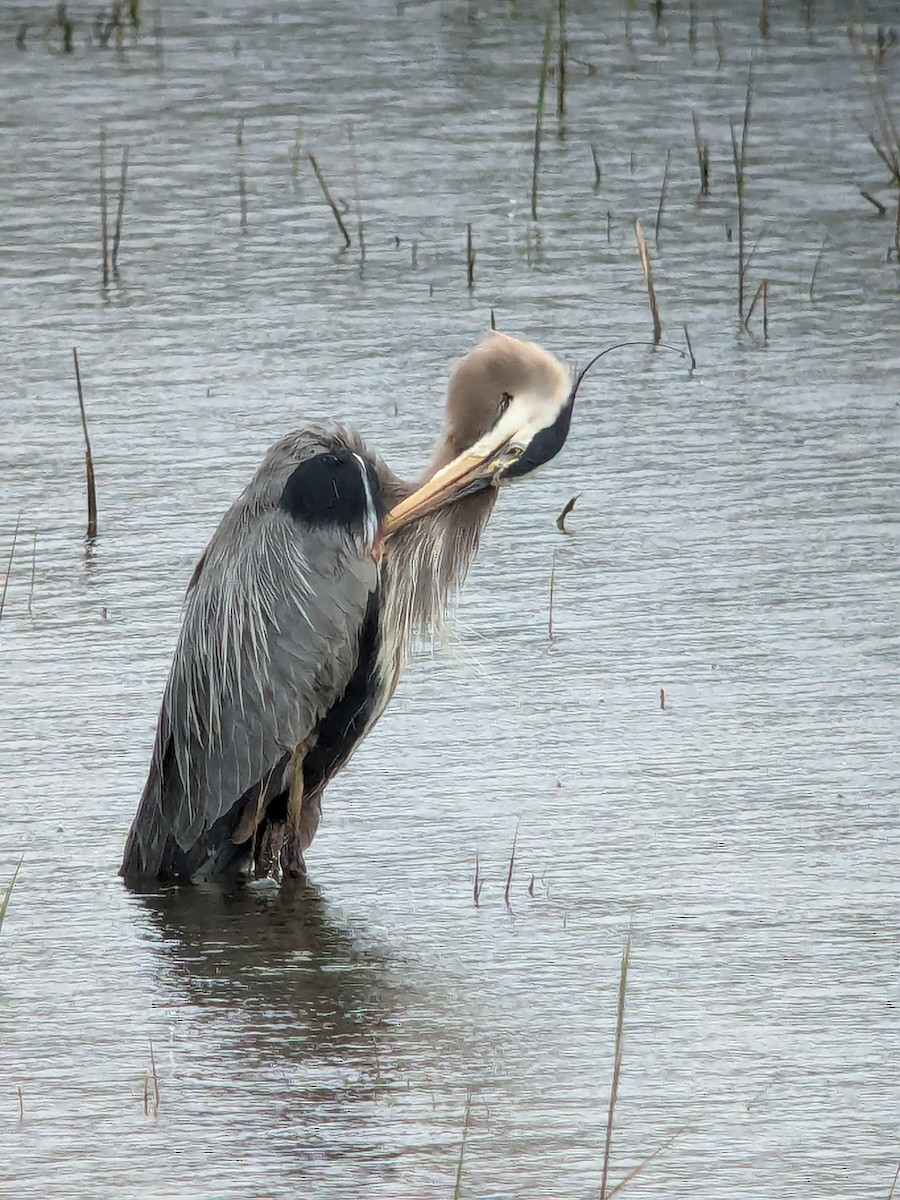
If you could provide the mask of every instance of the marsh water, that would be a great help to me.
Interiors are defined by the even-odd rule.
[[[86,4],[69,4],[71,51],[52,4],[4,4],[0,10],[0,346],[0,582],[20,522],[0,626],[0,894],[23,858],[0,938],[0,1192],[22,1199],[81,1197],[451,1197],[511,1197],[587,1197],[600,1192],[622,947],[633,936],[609,1183],[666,1146],[624,1189],[637,1197],[886,1197],[900,1154],[900,852],[897,839],[900,652],[900,289],[893,223],[859,195],[888,181],[865,132],[878,126],[845,32],[851,5],[811,4],[666,6],[567,3],[566,115],[558,119],[554,27],[535,220],[530,213],[534,127],[546,7],[526,2],[312,4],[213,0],[145,9],[118,31]],[[607,356],[585,384],[569,442],[559,460],[502,495],[446,641],[417,655],[384,719],[328,793],[307,889],[128,893],[115,873],[143,780],[186,581],[217,520],[277,436],[309,419],[351,418],[398,469],[415,472],[438,432],[448,367],[496,322],[577,364],[611,342],[649,339],[653,329],[633,230],[638,217],[650,244],[665,340],[683,348],[686,323],[698,363],[636,347]],[[759,302],[746,331],[737,315],[738,226],[729,120],[740,130],[753,58],[746,173],[747,302],[768,279],[767,338]],[[123,149],[130,153],[116,278],[102,286],[98,159],[105,129],[111,236]],[[71,354],[78,347],[97,476],[100,535],[86,552],[83,451]],[[861,53],[899,16],[897,4],[865,10]],[[886,48],[878,76],[900,112],[900,46]],[[701,198],[691,113],[710,151],[711,193]],[[307,158],[314,153],[353,243],[344,243]],[[473,288],[466,284],[466,224],[476,248]],[[563,534],[555,518],[577,494]],[[476,854],[484,888],[473,904]]]

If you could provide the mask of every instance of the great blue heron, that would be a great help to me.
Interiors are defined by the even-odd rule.
[[[502,482],[524,476],[556,455],[567,437],[578,381],[555,358],[538,346],[495,332],[459,362],[450,379],[444,432],[420,481],[405,484],[350,428],[307,428],[288,435],[271,447],[254,479],[226,514],[191,576],[182,627],[162,703],[151,766],[119,872],[129,880],[227,878],[305,873],[303,857],[320,823],[322,791],[386,708],[416,633],[438,629],[449,598],[464,578]]]

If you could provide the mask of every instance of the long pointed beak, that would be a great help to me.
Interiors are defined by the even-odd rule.
[[[388,512],[381,525],[383,536],[388,537],[412,521],[435,511],[450,502],[489,486],[518,459],[522,451],[505,443],[484,453],[466,451],[440,470],[418,489]]]

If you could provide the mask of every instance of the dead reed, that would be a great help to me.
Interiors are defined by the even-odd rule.
[[[556,83],[557,89],[557,117],[560,124],[560,130],[566,109],[565,92],[567,77],[567,59],[568,45],[566,31],[566,0],[557,0],[558,12],[558,50]]]
[[[351,239],[325,178],[313,154],[308,152],[307,157],[312,166],[323,195],[334,217],[335,221],[344,240],[344,249],[349,248],[352,244]]]
[[[473,897],[475,908],[479,907],[481,893],[483,886],[483,880],[480,873],[480,867],[478,855],[476,851],[475,860],[475,864],[473,888]]]
[[[11,878],[0,898],[0,931],[2,928],[3,924],[8,908],[19,874],[24,858],[24,853],[20,858]]]
[[[900,1178],[900,1163],[898,1165],[894,1175],[889,1193],[888,1194],[887,1200],[893,1200],[897,1183]]]
[[[33,533],[32,556],[31,573],[29,593],[27,605],[27,612],[31,616],[35,583],[36,567],[36,549],[37,533],[36,529]]]
[[[738,311],[740,323],[744,325],[747,267],[746,242],[745,176],[747,144],[751,112],[752,88],[752,61],[748,73],[745,105],[740,140],[738,140],[733,121],[730,126],[738,210]]]
[[[516,853],[518,835],[520,822],[517,821],[516,829],[515,829],[511,852],[504,894],[504,902],[508,910],[511,908],[510,901],[510,892],[513,875]]]
[[[118,259],[121,237],[127,182],[127,174],[129,150],[127,146],[123,150],[116,220],[111,253],[111,268],[113,277],[118,280]]]
[[[697,45],[697,17],[696,4],[695,0],[689,0],[688,44],[692,53],[696,51]]]
[[[666,699],[665,692],[664,688],[659,688],[659,704],[660,710],[665,711],[666,709]]]
[[[823,256],[828,237],[827,230],[823,237],[822,241],[813,269],[810,281],[809,292],[810,301],[814,301],[814,292],[817,275]]]
[[[2,619],[9,583],[14,556],[20,528],[21,518],[21,514],[17,518],[13,533],[6,570],[4,578],[2,592],[0,592],[0,619]]]
[[[646,239],[643,233],[640,221],[635,219],[635,231],[638,248],[647,288],[649,301],[653,322],[654,332],[653,339],[655,344],[659,344],[662,337],[662,326],[659,314],[657,300],[653,280],[652,269]]]
[[[158,1117],[160,1105],[160,1092],[159,1079],[152,1041],[149,1044],[149,1051],[151,1071],[144,1075],[144,1115]]]
[[[106,129],[101,126],[99,153],[99,171],[101,234],[102,279],[104,287],[108,286],[110,275],[110,262],[108,232],[108,194],[106,168]]]
[[[553,628],[553,621],[555,590],[555,575],[556,553],[554,550],[551,563],[551,571],[549,580],[548,599],[548,619],[547,623],[548,641],[552,642],[554,637]]]
[[[531,212],[532,220],[537,221],[538,189],[542,127],[547,79],[549,74],[549,62],[552,44],[552,14],[549,14],[546,22],[542,53],[538,95],[536,107],[531,196]]]
[[[748,311],[744,324],[745,328],[749,329],[749,324],[757,303],[761,298],[762,302],[762,317],[763,335],[764,341],[768,341],[768,302],[769,280],[764,278],[760,283],[757,289]]]
[[[692,111],[692,120],[700,180],[700,194],[704,196],[709,194],[710,173],[709,168],[709,146],[702,138],[699,121],[696,112]]]
[[[466,1144],[470,1123],[472,1094],[468,1092],[467,1094],[462,1134],[453,1195],[453,1200],[462,1200],[462,1177]]]
[[[600,1200],[606,1200],[611,1153],[613,1127],[615,1108],[622,1062],[624,1019],[632,938],[629,930],[622,956],[618,996],[613,1069],[611,1083],[600,1190]]]
[[[24,1099],[22,1085],[17,1085],[18,1109],[18,1123],[20,1124],[24,1123],[25,1118]]]
[[[693,372],[697,365],[696,359],[693,352],[691,340],[687,325],[684,322],[683,327],[690,360],[690,368]]]
[[[88,519],[85,539],[91,543],[97,537],[97,509],[95,480],[92,453],[86,417],[82,384],[77,349],[73,347],[73,357],[79,404],[85,447],[85,463]]]
[[[348,128],[348,139],[350,147],[351,169],[357,230],[357,239],[359,251],[360,273],[362,274],[366,257],[366,248],[359,182],[357,154],[352,124]]]
[[[594,182],[593,186],[595,191],[599,189],[601,184],[601,168],[596,149],[592,142],[590,148],[594,170]]]
[[[661,186],[658,206],[655,227],[655,246],[658,249],[664,207],[667,195],[670,171],[671,149],[668,149]]]
[[[471,222],[466,226],[466,264],[467,286],[470,291],[474,288],[474,277],[475,255]]]

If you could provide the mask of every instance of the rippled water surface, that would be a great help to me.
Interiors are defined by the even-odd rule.
[[[0,891],[25,856],[0,937],[0,1191],[19,1197],[452,1197],[467,1099],[472,1098],[459,1194],[472,1197],[588,1197],[600,1189],[622,944],[633,929],[621,1082],[612,1147],[612,1182],[678,1135],[626,1188],[637,1197],[886,1197],[900,1152],[898,746],[900,459],[900,324],[893,224],[858,195],[886,183],[865,131],[877,126],[844,30],[849,5],[783,3],[744,5],[658,6],[568,1],[567,114],[557,121],[555,78],[548,85],[536,222],[529,214],[534,120],[546,8],[533,3],[211,3],[140,7],[141,28],[104,32],[91,5],[70,3],[71,53],[50,3],[0,7],[0,315],[0,587],[20,519],[0,629]],[[143,780],[184,585],[216,521],[276,436],[310,418],[351,417],[399,469],[415,471],[437,433],[448,365],[496,322],[574,361],[652,330],[632,224],[639,217],[649,240],[666,340],[683,346],[686,322],[699,365],[634,347],[609,356],[590,378],[564,455],[503,496],[466,589],[449,644],[420,654],[379,727],[329,791],[306,892],[128,894],[114,875]],[[758,305],[747,332],[737,324],[737,223],[729,119],[741,125],[751,56],[753,93],[746,168],[748,298],[768,279],[768,341]],[[105,128],[112,226],[122,148],[130,152],[117,280],[101,285],[98,168],[100,130]],[[101,537],[85,554],[83,456],[70,348],[79,350],[98,477]],[[353,240],[347,251],[306,159],[314,153]],[[711,193],[699,198],[692,111],[711,150]],[[880,77],[900,113],[900,45],[886,51]],[[898,5],[869,6],[864,36],[900,20]],[[466,288],[466,224],[476,249],[474,288]],[[503,896],[515,829],[519,831],[508,911]],[[485,881],[478,909],[471,894],[476,852]],[[577,493],[564,536],[554,518]]]

